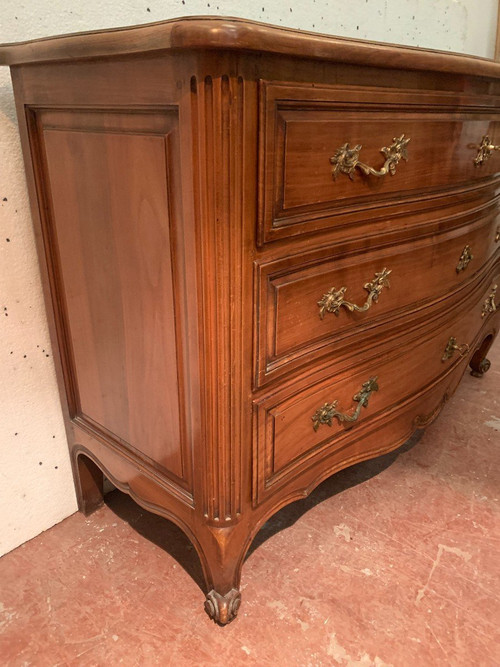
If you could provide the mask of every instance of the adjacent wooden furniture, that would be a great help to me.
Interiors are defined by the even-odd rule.
[[[499,0],[498,4],[497,15],[496,38],[495,43],[494,60],[498,62],[500,59],[500,0]]]
[[[206,612],[222,625],[234,618],[240,603],[240,572],[248,546],[263,523],[282,506],[309,493],[321,480],[344,467],[395,448],[434,419],[453,392],[469,362],[476,376],[487,371],[486,353],[497,332],[500,276],[500,64],[477,58],[321,36],[234,19],[193,18],[123,29],[59,37],[0,47],[0,63],[11,65],[31,199],[79,502],[84,513],[101,504],[103,473],[144,507],[175,522],[189,535],[200,557],[207,583]]]

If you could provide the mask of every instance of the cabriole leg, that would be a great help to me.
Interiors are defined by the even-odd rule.
[[[103,488],[104,476],[102,472],[99,468],[91,459],[84,455],[80,454],[72,455],[72,460],[76,491],[79,511],[88,516],[96,510],[103,504],[104,500]]]
[[[478,377],[479,378],[483,376],[485,372],[489,370],[491,363],[486,357],[477,364],[473,366],[472,363],[470,365],[472,369],[470,374],[474,377]]]
[[[242,565],[247,546],[246,536],[240,533],[235,526],[226,528],[209,528],[209,538],[204,540],[203,551],[207,592],[205,603],[205,611],[217,624],[224,625],[232,621],[236,616],[241,603],[240,582]]]
[[[474,353],[469,362],[471,369],[471,376],[480,378],[489,370],[491,363],[486,357],[486,356],[493,342],[493,336],[489,334],[483,341],[478,349]]]

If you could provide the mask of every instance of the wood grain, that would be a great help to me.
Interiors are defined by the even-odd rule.
[[[351,445],[356,448],[356,442],[366,436],[372,428],[380,429],[393,412],[403,403],[415,400],[431,386],[458,367],[464,365],[467,358],[458,352],[449,360],[443,362],[443,354],[451,333],[460,343],[477,340],[483,324],[481,313],[482,304],[491,283],[497,281],[498,273],[489,278],[487,289],[482,283],[462,304],[467,313],[453,320],[448,319],[435,328],[428,325],[420,328],[415,327],[403,346],[382,348],[380,342],[375,350],[365,351],[362,356],[368,358],[365,364],[356,363],[325,379],[314,379],[310,386],[297,392],[293,385],[258,404],[264,431],[258,433],[264,439],[256,444],[257,450],[264,459],[265,477],[259,477],[260,487],[259,500],[276,482],[303,470],[314,463],[314,458],[328,453],[331,460],[346,458]],[[378,377],[379,390],[371,395],[368,406],[362,410],[359,420],[350,429],[335,419],[332,426],[321,425],[315,433],[313,429],[312,417],[316,410],[326,403],[338,400],[338,410],[351,415],[356,405],[352,398],[370,377]],[[359,426],[363,433],[353,437]]]
[[[382,90],[365,87],[351,88],[281,84],[263,81],[261,87],[261,136],[260,173],[261,177],[260,214],[261,237],[264,241],[301,231],[314,231],[319,228],[345,225],[347,216],[355,210],[384,206],[384,214],[407,197],[412,203],[434,194],[434,205],[439,206],[439,196],[465,183],[479,183],[500,173],[500,157],[496,156],[478,167],[474,162],[480,140],[487,135],[496,143],[500,117],[493,113],[494,98],[481,96],[466,98],[454,93],[442,94],[426,91],[413,92]],[[382,150],[403,134],[409,140],[407,161],[400,160],[394,175],[384,178],[364,174],[358,169],[351,177],[341,173],[334,177],[330,160],[343,145],[362,146],[359,160],[378,170],[385,162]]]
[[[397,249],[390,245],[377,250],[356,252],[348,252],[340,245],[291,257],[282,258],[257,265],[259,290],[259,299],[256,305],[256,321],[259,328],[259,340],[262,347],[257,350],[259,387],[278,374],[289,374],[296,366],[309,364],[312,355],[317,362],[319,352],[331,358],[332,347],[345,340],[359,341],[359,345],[373,344],[372,336],[378,338],[377,325],[383,322],[387,332],[395,325],[400,314],[405,317],[436,300],[448,297],[486,265],[497,249],[496,234],[496,210],[485,215],[474,214],[474,221],[445,232],[435,233],[397,245]],[[363,287],[385,268],[390,269],[389,286],[383,289],[377,301],[365,312],[350,312],[342,306],[338,314],[327,313],[321,318],[318,302],[328,290],[346,287],[344,299],[361,307],[366,301],[369,291]],[[466,246],[472,248],[473,258],[464,270],[457,272],[459,260]]]
[[[10,44],[0,45],[0,64],[9,65],[158,52],[199,49],[261,51],[268,53],[290,55],[300,58],[318,59],[378,67],[387,67],[399,69],[421,69],[484,76],[496,77],[500,71],[498,65],[490,60],[474,56],[465,56],[448,52],[344,38],[270,25],[239,18],[203,17],[183,17],[166,21],[129,27],[79,33]]]
[[[175,522],[191,538],[205,573],[208,615],[223,625],[239,611],[241,568],[250,543],[263,523],[283,505],[309,493],[323,478],[348,465],[396,448],[415,430],[431,422],[452,395],[469,360],[478,375],[487,369],[485,356],[498,331],[500,308],[482,317],[483,304],[500,278],[499,153],[479,168],[473,167],[474,146],[486,132],[497,142],[500,92],[500,65],[475,58],[319,36],[233,19],[196,18],[0,47],[0,62],[11,63],[18,117],[50,329],[80,509],[92,512],[102,501],[102,474],[147,509]],[[372,181],[360,176],[332,178],[330,158],[340,143],[362,143],[362,160],[378,166],[381,148],[402,132],[411,134],[408,162],[399,164],[395,175]],[[391,283],[368,312],[319,316],[318,301],[329,288],[345,286],[347,299],[360,303],[366,295],[363,285],[384,267],[392,270]],[[372,375],[379,376],[379,388],[353,429],[334,423],[314,431],[310,416],[325,402],[337,401],[349,413],[360,385]],[[451,335],[467,347],[445,364],[440,360]],[[473,258],[464,271],[456,272],[464,246],[471,246]]]

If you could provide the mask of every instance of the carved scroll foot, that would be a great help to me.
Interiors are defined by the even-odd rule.
[[[211,590],[206,597],[205,605],[205,609],[208,614],[217,624],[224,625],[232,621],[236,616],[241,603],[241,595],[239,590],[233,588],[225,595],[221,595],[214,590]]]
[[[470,374],[474,377],[481,378],[489,369],[491,365],[490,361],[486,357],[477,364],[470,364],[472,369]]]
[[[489,369],[491,365],[490,361],[486,357],[487,354],[493,342],[494,336],[490,332],[481,343],[472,356],[469,363],[471,369],[471,375],[474,377],[481,378]]]

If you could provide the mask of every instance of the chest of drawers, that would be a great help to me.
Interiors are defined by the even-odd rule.
[[[488,369],[486,354],[498,330],[500,145],[500,65],[476,58],[320,36],[233,19],[198,18],[0,46],[0,62],[11,66],[39,255],[80,509],[88,514],[102,502],[103,474],[144,507],[175,522],[187,533],[199,555],[207,584],[206,612],[222,625],[235,617],[240,603],[239,582],[244,555],[261,525],[282,506],[309,493],[323,478],[344,467],[395,448],[434,419],[452,393],[469,363],[477,376]]]

